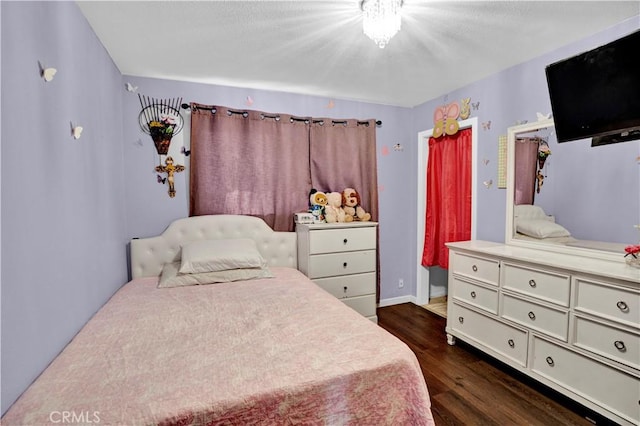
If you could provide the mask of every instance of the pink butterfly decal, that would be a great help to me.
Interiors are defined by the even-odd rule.
[[[460,113],[460,108],[458,103],[454,101],[450,104],[437,107],[434,113],[434,124],[433,137],[437,138],[445,134],[452,135],[456,133],[459,129],[459,125],[457,119]]]
[[[482,126],[484,130],[490,130],[491,122],[490,120],[486,122],[482,122]]]
[[[247,96],[246,98],[245,105],[249,106],[253,105],[254,101],[252,97],[251,96]]]

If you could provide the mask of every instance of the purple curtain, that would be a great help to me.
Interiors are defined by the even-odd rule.
[[[312,187],[322,191],[333,192],[341,192],[346,188],[354,188],[360,195],[362,207],[371,214],[371,221],[378,221],[378,201],[376,143],[376,124],[374,119],[364,121],[354,120],[334,120],[325,118],[313,120],[310,130],[310,168]]]
[[[309,166],[309,120],[298,120],[287,114],[271,114],[255,111],[234,110],[227,107],[192,104],[191,133],[190,215],[225,214],[241,214],[260,217],[276,231],[294,231],[293,213],[308,210],[308,195],[311,184]]]
[[[515,174],[514,178],[515,200],[515,205],[527,204],[530,205],[534,202],[538,147],[539,143],[539,138],[517,138],[515,142]]]
[[[341,192],[346,188],[353,188],[359,193],[361,206],[370,213],[372,221],[378,221],[377,151],[376,146],[376,122],[372,119],[364,121],[354,120],[335,120],[325,119],[313,119],[310,130],[310,166],[312,187],[326,192]],[[375,254],[377,261],[376,300],[379,303],[380,291],[380,251]],[[379,228],[376,236],[379,248]]]

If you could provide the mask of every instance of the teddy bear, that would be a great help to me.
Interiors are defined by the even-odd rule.
[[[327,204],[327,195],[323,192],[312,188],[310,192],[309,199],[310,200],[309,211],[313,215],[314,219],[314,223],[321,223],[325,222],[325,208]]]
[[[369,221],[371,218],[371,214],[365,211],[360,204],[360,197],[358,193],[355,189],[351,188],[346,188],[342,193],[342,200],[345,212],[349,216],[354,220],[361,221]]]
[[[346,214],[342,206],[342,194],[339,192],[330,192],[326,194],[327,200],[327,204],[325,207],[325,218],[327,223],[345,222],[349,222],[353,221],[353,217]]]

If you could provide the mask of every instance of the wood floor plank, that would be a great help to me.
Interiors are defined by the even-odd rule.
[[[420,364],[431,398],[433,415],[437,425],[534,425],[538,426],[573,425],[578,426],[609,425],[613,423],[579,404],[465,343],[458,341],[453,347],[447,344],[445,331],[446,319],[412,303],[396,305],[378,308],[378,324],[407,344],[414,352]]]

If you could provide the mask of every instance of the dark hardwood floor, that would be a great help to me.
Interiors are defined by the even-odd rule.
[[[412,303],[382,307],[377,310],[379,325],[406,343],[415,353],[421,366],[431,398],[432,412],[437,425],[574,425],[613,424],[602,417],[547,387],[536,382],[524,375],[459,340],[452,347],[446,343],[445,319]]]

